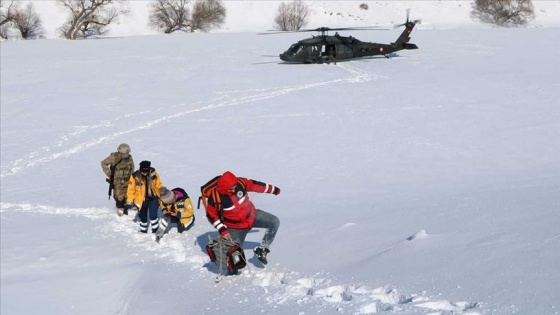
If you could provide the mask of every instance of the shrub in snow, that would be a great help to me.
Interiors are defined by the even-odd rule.
[[[158,0],[149,4],[149,25],[154,29],[162,31],[167,34],[177,31],[187,31],[189,24],[189,18],[190,12],[187,6],[189,0]]]
[[[308,5],[302,0],[295,0],[291,3],[281,3],[278,8],[276,16],[274,20],[274,27],[279,30],[286,31],[295,31],[300,29],[308,23],[310,12]]]
[[[531,0],[475,0],[471,14],[472,17],[479,20],[484,23],[494,24],[500,26],[513,26],[526,25],[528,21],[534,18],[534,12],[533,5]]]
[[[192,33],[196,30],[200,30],[204,32],[207,32],[212,29],[221,27],[225,22],[225,19],[227,15],[227,11],[224,4],[223,4],[222,0],[200,0],[195,2],[193,9],[192,17],[189,26]]]
[[[59,29],[60,34],[65,38],[70,39],[85,38],[93,34],[103,35],[107,32],[106,27],[113,23],[117,23],[120,16],[130,14],[126,6],[128,0],[91,0],[87,1],[75,0],[57,0],[57,3],[67,11],[68,17],[66,21]]]
[[[44,33],[41,20],[39,16],[35,10],[33,3],[28,3],[25,9],[18,11],[15,16],[13,20],[13,26],[20,32],[22,39],[31,39],[40,38]]]

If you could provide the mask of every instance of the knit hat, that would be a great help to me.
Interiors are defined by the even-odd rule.
[[[164,186],[165,187],[161,187],[159,191],[162,202],[166,204],[172,204],[175,200],[175,196],[173,192],[169,190]]]
[[[140,172],[148,172],[150,171],[151,163],[150,161],[143,161],[139,164],[140,166]]]
[[[223,194],[227,194],[228,189],[232,188],[233,186],[237,184],[237,177],[232,173],[228,171],[226,171],[218,180],[217,185],[217,189],[219,193]]]
[[[127,155],[130,154],[131,150],[130,146],[128,144],[124,143],[123,143],[118,146],[117,150],[119,153]]]

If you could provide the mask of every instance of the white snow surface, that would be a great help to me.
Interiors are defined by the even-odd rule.
[[[225,32],[121,37],[107,39],[72,41],[60,40],[6,41],[1,43],[1,266],[1,314],[547,314],[558,314],[560,306],[560,232],[560,77],[556,65],[560,57],[558,24],[540,22],[542,27],[501,29],[461,23],[462,14],[457,14],[458,28],[442,20],[412,32],[412,40],[420,49],[400,52],[391,58],[368,58],[327,65],[296,65],[280,63],[278,54],[307,35],[300,33],[258,37],[255,32],[271,27],[255,17],[256,30],[231,22]],[[281,187],[281,195],[250,194],[256,206],[280,217],[281,225],[265,267],[251,254],[264,232],[258,229],[249,234],[245,248],[249,263],[242,274],[214,282],[218,270],[204,252],[208,237],[216,235],[201,209],[196,211],[196,227],[180,235],[174,230],[157,245],[152,234],[141,234],[130,216],[116,217],[113,201],[107,200],[107,186],[99,163],[122,142],[130,143],[135,163],[150,159],[167,187],[184,187],[196,204],[201,184],[226,170]],[[367,3],[387,7],[387,22],[402,22],[401,12],[413,1],[380,1]],[[402,30],[346,33],[365,41],[391,42]],[[426,19],[439,1],[414,1],[412,15]],[[558,1],[540,2],[548,14],[558,15]],[[341,11],[347,2],[316,1]]]

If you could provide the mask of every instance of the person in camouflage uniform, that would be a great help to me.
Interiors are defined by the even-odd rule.
[[[114,185],[113,196],[116,203],[117,211],[119,215],[128,214],[125,210],[125,205],[129,179],[134,171],[134,162],[132,157],[130,154],[131,150],[129,144],[123,143],[118,146],[117,151],[112,153],[101,162],[102,169],[106,176],[108,181],[111,179],[112,171],[114,172],[113,183],[109,183]]]

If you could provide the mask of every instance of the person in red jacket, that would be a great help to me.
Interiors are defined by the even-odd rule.
[[[254,253],[263,264],[268,264],[267,255],[270,251],[268,247],[272,244],[280,224],[279,219],[274,215],[262,210],[256,208],[249,198],[248,192],[269,193],[276,195],[280,194],[280,188],[258,181],[245,178],[237,177],[232,173],[227,171],[218,179],[217,186],[217,190],[221,199],[218,205],[212,196],[208,198],[208,205],[206,209],[206,214],[209,221],[218,231],[221,237],[231,240],[238,243],[243,247],[244,240],[249,231],[254,228],[265,228],[266,230],[260,245],[254,249]]]

